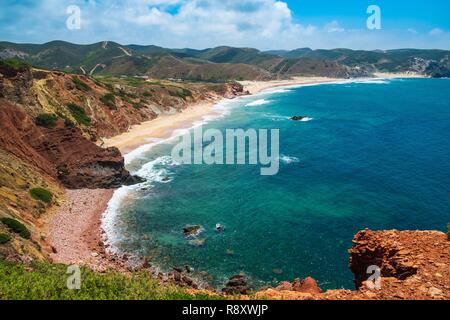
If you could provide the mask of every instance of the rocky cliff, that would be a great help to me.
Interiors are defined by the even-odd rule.
[[[291,300],[386,300],[397,299],[420,300],[450,300],[450,241],[445,233],[434,231],[375,231],[365,230],[358,233],[353,240],[353,247],[349,250],[350,258],[349,266],[355,277],[356,290],[332,290],[322,293],[314,279],[308,278],[302,281],[297,279],[292,283],[285,282],[274,288],[261,291],[256,294],[256,298],[265,298]],[[376,281],[376,268],[378,268],[380,278],[379,282]]]

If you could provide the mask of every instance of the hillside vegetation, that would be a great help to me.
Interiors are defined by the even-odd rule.
[[[33,263],[29,268],[21,264],[10,263],[0,259],[0,300],[120,300],[212,300],[214,296],[203,294],[188,294],[185,289],[172,285],[164,285],[145,271],[127,274],[111,271],[102,274],[94,272],[86,268],[81,268],[81,290],[68,290],[66,281],[71,274],[67,274],[67,266],[63,265],[44,263]]]

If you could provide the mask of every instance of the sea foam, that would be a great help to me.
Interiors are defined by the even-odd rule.
[[[259,106],[268,104],[272,102],[272,101],[264,99],[260,99],[249,103],[244,106],[248,107]]]

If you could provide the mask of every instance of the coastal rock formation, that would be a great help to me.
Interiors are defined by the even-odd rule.
[[[295,121],[301,121],[307,118],[306,116],[294,116],[290,118],[290,120]]]
[[[228,295],[246,294],[248,292],[249,288],[246,276],[242,274],[232,276],[225,285],[225,288],[222,289],[222,292]]]
[[[43,173],[59,181],[68,188],[76,189],[81,188],[115,188],[125,184],[133,182],[133,178],[124,168],[124,159],[116,148],[103,149],[83,137],[82,133],[77,127],[67,127],[62,120],[58,121],[52,129],[37,126],[31,117],[20,107],[0,99],[0,121],[2,125],[0,129],[0,148],[33,165]]]
[[[197,236],[201,233],[202,229],[202,226],[198,225],[187,225],[183,228],[183,232],[186,237],[193,237]]]

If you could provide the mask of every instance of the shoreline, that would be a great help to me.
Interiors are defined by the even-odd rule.
[[[105,232],[102,227],[103,219],[115,191],[100,189],[94,190],[83,189],[79,190],[67,190],[65,202],[46,219],[46,231],[49,243],[54,249],[49,256],[56,262],[66,264],[81,264],[89,267],[94,270],[101,271],[111,268],[119,270],[125,270],[124,261],[109,252],[105,248],[106,239]],[[170,115],[163,115],[153,120],[144,122],[138,125],[131,127],[129,131],[108,139],[104,139],[104,147],[117,146],[124,156],[144,145],[171,138],[177,130],[191,128],[197,121],[202,121],[209,116],[220,116],[219,112],[212,108],[226,98],[210,101],[206,101],[190,106],[181,113]],[[296,77],[290,80],[260,81],[244,81],[240,82],[244,87],[244,91],[249,91],[251,95],[256,95],[273,88],[320,84],[357,80],[359,79],[342,79],[319,77]],[[411,78],[418,78],[418,75],[396,74],[384,74],[376,78],[365,78],[369,81],[376,79]]]

